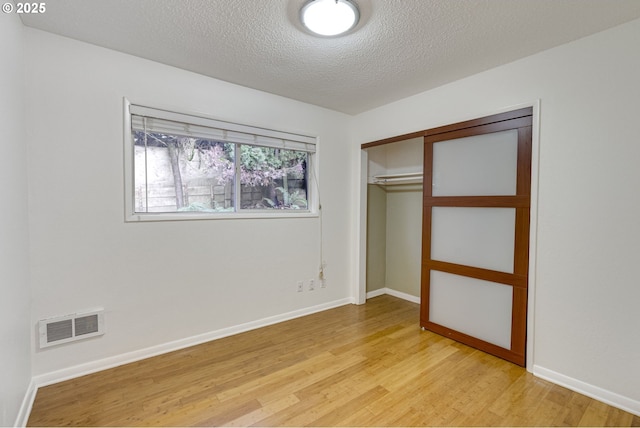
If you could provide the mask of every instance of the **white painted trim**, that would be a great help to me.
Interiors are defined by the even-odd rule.
[[[366,299],[370,299],[378,296],[387,294],[386,290],[388,290],[385,288],[379,288],[381,289],[374,290],[366,293]]]
[[[540,141],[540,118],[541,100],[537,99],[529,104],[533,109],[532,126],[531,168],[530,209],[529,252],[528,289],[527,326],[526,361],[526,367],[527,371],[532,372],[535,365],[535,356],[534,352],[535,346],[535,313],[537,276],[538,232],[538,211],[539,189],[539,163]]]
[[[411,295],[407,293],[402,292],[386,287],[380,289],[371,291],[366,294],[367,299],[375,297],[386,294],[408,301],[413,303],[420,304],[420,297]]]
[[[388,294],[395,297],[415,303],[420,304],[420,297],[418,296],[414,296],[407,293],[401,292],[390,288],[386,288],[386,294]]]
[[[533,374],[536,376],[584,395],[638,416],[640,416],[640,401],[634,400],[630,398],[596,386],[537,365],[533,366]]]
[[[131,214],[124,220],[131,223],[140,222],[175,221],[210,220],[231,220],[254,219],[275,219],[306,218],[319,218],[318,212],[312,212],[305,210],[295,210],[276,210],[279,212],[257,210],[245,212],[231,212],[225,213],[189,212],[187,211],[179,213],[147,213]]]
[[[185,221],[200,220],[272,219],[305,218],[319,218],[319,210],[319,184],[315,178],[319,175],[318,164],[318,158],[319,138],[310,136],[306,133],[279,131],[268,128],[216,119],[203,114],[189,112],[177,109],[158,107],[145,107],[150,104],[134,103],[123,96],[123,145],[125,222]],[[177,120],[186,120],[190,118],[193,123],[211,122],[228,124],[227,129],[232,128],[257,131],[259,129],[263,130],[265,135],[295,138],[313,140],[314,151],[309,153],[309,161],[312,174],[308,181],[312,183],[308,189],[309,199],[308,204],[310,209],[288,210],[248,210],[236,209],[232,211],[221,213],[197,212],[143,213],[136,213],[134,209],[135,205],[134,186],[134,167],[135,159],[133,153],[131,107],[157,112],[157,116]],[[240,186],[235,186],[236,192],[240,192]],[[242,144],[236,140],[233,144]],[[235,200],[239,201],[237,193]],[[238,157],[235,162],[239,162]]]
[[[357,216],[358,226],[354,229],[357,231],[356,240],[358,247],[358,251],[355,255],[357,261],[356,278],[355,284],[357,284],[356,294],[356,300],[358,304],[364,304],[367,298],[366,285],[367,280],[366,276],[367,250],[367,227],[368,216],[367,212],[368,196],[367,184],[368,166],[368,152],[361,149],[359,145],[357,149],[360,161],[358,173],[359,202]]]
[[[342,299],[258,320],[182,339],[95,361],[40,375],[34,377],[32,382],[38,388],[97,372],[141,360],[215,340],[308,315],[337,307],[356,303],[351,297]]]
[[[28,387],[24,397],[20,408],[14,424],[15,427],[26,427],[33,406],[37,391],[37,387],[33,378]]]
[[[532,107],[533,111],[532,124],[532,153],[531,176],[531,193],[529,255],[529,272],[527,321],[526,368],[531,373],[535,364],[534,342],[535,334],[535,298],[537,263],[537,237],[539,186],[540,119],[541,103],[540,98],[529,102],[508,106],[495,110],[487,111],[483,114],[477,113],[471,116],[467,120],[513,111],[523,108]],[[357,277],[355,282],[361,290],[366,283],[366,259],[366,220],[367,216],[366,207],[366,186],[362,186],[362,179],[366,184],[368,164],[361,159],[360,172],[360,211],[358,216],[360,224],[359,249],[359,269],[356,273]],[[367,150],[362,150],[358,144],[358,150],[365,154]],[[368,292],[366,298],[370,298]],[[461,122],[466,120],[457,120]],[[414,301],[409,299],[405,300]]]
[[[19,427],[25,427],[32,409],[38,388],[137,361],[252,330],[349,304],[357,304],[354,298],[345,298],[339,300],[266,318],[259,320],[202,334],[104,359],[33,377],[29,385],[17,416],[14,426]],[[534,364],[531,371],[536,376],[579,393],[636,415],[640,416],[640,401],[635,400],[539,366]],[[420,303],[419,297],[414,296],[388,288],[382,288],[366,293],[366,297],[371,298],[386,294],[416,303]]]

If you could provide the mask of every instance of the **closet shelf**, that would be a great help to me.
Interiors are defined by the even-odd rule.
[[[371,177],[370,184],[387,185],[414,184],[423,183],[423,172],[416,172],[414,173],[391,174],[387,175],[379,175]]]

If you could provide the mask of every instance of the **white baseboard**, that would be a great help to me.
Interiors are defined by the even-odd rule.
[[[634,400],[630,398],[564,375],[537,365],[533,365],[533,375],[541,378],[607,404],[638,416],[640,416],[640,401]],[[367,293],[367,299],[386,294],[416,303],[420,304],[420,298],[385,287]]]
[[[386,290],[388,290],[386,288],[382,288],[380,289],[374,290],[366,293],[366,298],[369,299],[382,295],[387,294]]]
[[[640,416],[640,401],[634,400],[628,397],[624,396],[567,376],[534,364],[532,373],[536,376],[584,395],[638,416]]]
[[[38,388],[93,373],[133,362],[222,338],[308,315],[341,306],[356,303],[352,297],[339,300],[262,319],[155,346],[79,365],[33,377],[26,392],[15,423],[15,427],[25,427],[27,423],[36,395]],[[640,401],[635,400],[539,366],[533,365],[533,375],[541,378],[638,416],[640,416]],[[384,288],[367,293],[367,299],[386,294],[416,303],[420,303],[420,298],[388,288]]]
[[[372,292],[367,292],[367,299],[375,297],[386,294],[405,300],[415,303],[420,304],[420,297],[418,297],[402,292],[389,288],[385,287],[380,289],[371,291]]]
[[[34,402],[36,396],[37,388],[35,381],[32,379],[28,387],[24,397],[16,419],[14,426],[17,427],[26,427]]]
[[[35,398],[35,389],[41,387],[53,384],[115,367],[152,357],[241,333],[323,311],[355,302],[352,297],[338,300],[254,321],[170,342],[87,363],[40,375],[34,377],[32,382],[35,386],[33,394]]]

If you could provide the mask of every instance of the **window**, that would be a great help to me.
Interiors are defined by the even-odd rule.
[[[131,104],[125,100],[126,207],[128,220],[170,220],[195,218],[295,216],[315,215],[314,196],[312,190],[314,159],[316,146],[314,137],[254,127]]]

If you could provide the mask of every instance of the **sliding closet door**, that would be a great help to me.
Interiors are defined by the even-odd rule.
[[[421,314],[421,326],[425,328],[521,365],[525,364],[531,159],[531,134],[532,112],[529,108],[426,131],[425,137]]]

